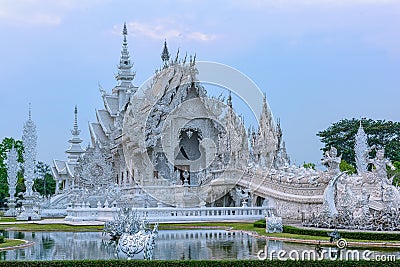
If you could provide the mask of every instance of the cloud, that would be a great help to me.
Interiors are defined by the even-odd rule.
[[[134,35],[139,36],[144,36],[149,38],[158,40],[161,39],[174,39],[189,40],[200,41],[205,42],[215,40],[218,36],[215,34],[211,34],[203,32],[190,30],[181,25],[177,24],[172,20],[161,20],[155,24],[150,24],[139,22],[131,22],[127,23],[128,31]],[[115,26],[114,29],[120,29],[122,26]]]
[[[188,38],[191,39],[205,41],[210,41],[215,39],[218,37],[214,34],[206,34],[199,32],[192,32],[187,34]]]
[[[235,0],[230,3],[236,6],[240,6],[246,8],[254,9],[265,8],[290,8],[297,7],[295,8],[304,7],[323,7],[327,8],[342,7],[358,6],[363,5],[383,5],[387,4],[396,3],[397,0],[249,0],[245,1]]]
[[[60,24],[65,16],[70,12],[79,9],[87,8],[94,5],[99,5],[105,1],[83,0],[78,1],[70,0],[62,0],[58,1],[50,0],[0,0],[0,23],[18,26],[38,26],[47,25],[52,26]]]

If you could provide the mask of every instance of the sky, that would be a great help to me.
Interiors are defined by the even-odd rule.
[[[114,78],[121,51],[123,22],[127,22],[129,50],[136,74],[133,84],[140,86],[162,65],[160,57],[164,40],[167,40],[170,53],[174,55],[179,47],[180,53],[197,54],[197,60],[216,62],[230,66],[245,74],[264,92],[275,119],[279,118],[289,156],[294,163],[312,162],[320,165],[323,145],[315,134],[344,118],[365,118],[400,121],[400,98],[400,0],[296,0],[198,1],[192,0],[146,1],[68,0],[0,0],[0,113],[0,139],[7,137],[21,139],[23,126],[28,117],[29,102],[32,107],[32,118],[36,124],[38,133],[37,160],[52,165],[52,159],[65,159],[74,118],[74,106],[78,105],[78,121],[84,148],[90,143],[88,122],[95,122],[95,110],[103,107],[98,85],[109,91],[117,84]]]

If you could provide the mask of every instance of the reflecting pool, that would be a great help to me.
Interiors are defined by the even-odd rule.
[[[267,244],[269,252],[283,250],[289,252],[293,250],[300,251],[315,251],[315,245],[308,245],[288,243],[277,241],[268,241],[263,238],[256,238],[242,232],[233,232],[221,230],[160,230],[154,251],[154,259],[256,259],[260,250],[265,250]],[[109,244],[109,237],[99,232],[14,232],[10,231],[7,235],[11,238],[17,238],[32,241],[36,244],[29,247],[20,249],[0,251],[0,260],[60,260],[83,259],[115,259],[115,248]],[[391,250],[378,252],[387,255],[395,255],[400,259],[400,252]]]

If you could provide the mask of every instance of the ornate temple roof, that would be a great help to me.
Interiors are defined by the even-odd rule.
[[[89,130],[91,138],[92,144],[94,144],[98,142],[103,143],[108,142],[108,139],[103,129],[99,123],[89,123]]]
[[[96,117],[99,124],[101,125],[102,129],[106,135],[110,134],[113,128],[114,121],[109,112],[108,111],[103,109],[104,110],[96,110]]]
[[[54,165],[53,168],[55,168],[57,174],[67,174],[66,163],[65,161],[59,160],[53,160]]]
[[[112,116],[117,116],[117,115],[119,112],[119,108],[118,97],[113,95],[104,95],[103,97],[104,105],[111,117]]]

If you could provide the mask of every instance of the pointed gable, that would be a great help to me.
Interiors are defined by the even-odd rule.
[[[118,115],[119,111],[119,108],[118,97],[113,95],[105,95],[107,96],[103,96],[104,105],[109,114],[113,117]]]
[[[108,139],[101,126],[99,123],[89,123],[89,130],[91,138],[92,144],[98,143],[96,142],[104,143],[108,142]]]
[[[107,111],[108,110],[96,110],[96,115],[98,123],[100,124],[103,129],[104,133],[107,135],[111,133],[111,132],[114,127],[113,123],[113,119]]]

